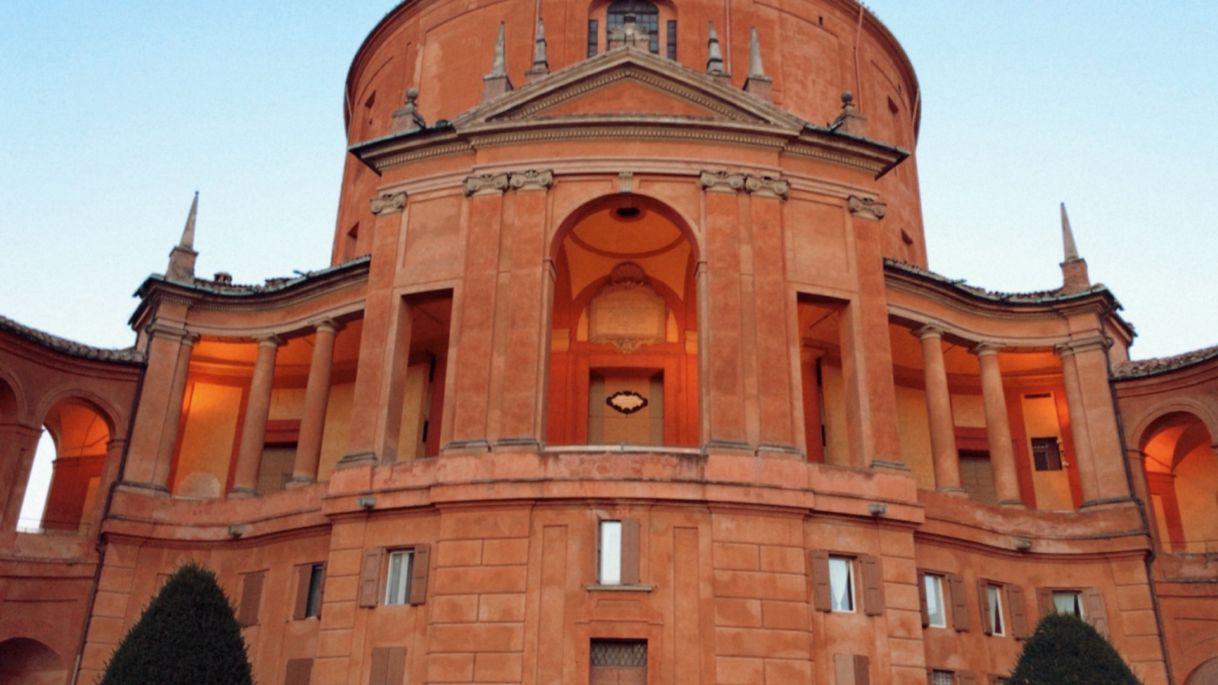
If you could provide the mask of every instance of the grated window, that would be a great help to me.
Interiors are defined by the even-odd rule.
[[[590,663],[594,667],[637,668],[644,668],[647,664],[647,642],[643,640],[622,640],[594,639],[591,643]]]

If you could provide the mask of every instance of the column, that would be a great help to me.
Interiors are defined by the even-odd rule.
[[[996,493],[999,505],[1022,506],[1015,468],[1015,458],[1006,405],[1002,378],[997,355],[1002,346],[983,342],[973,349],[979,360],[982,391],[986,418],[987,436],[990,449],[990,456]]]
[[[168,479],[170,474],[182,416],[182,409],[187,383],[191,354],[199,336],[187,335],[181,339],[167,402],[164,428],[162,432],[153,471],[152,484],[154,488],[168,490]]]
[[[36,450],[42,431],[41,427],[30,427],[18,424],[10,424],[0,428],[0,486],[7,486],[7,500],[0,511],[0,539],[15,532]]]
[[[1128,478],[1110,385],[1106,343],[1099,337],[1060,345],[1057,348],[1062,361],[1063,380],[1070,414],[1071,432],[1074,442],[1084,506],[1127,501],[1130,495]]]
[[[959,464],[951,402],[946,373],[942,345],[942,331],[932,326],[924,326],[915,332],[921,339],[924,366],[926,402],[929,420],[932,452],[937,489],[942,492],[957,494],[965,494],[960,484]]]
[[[255,495],[270,405],[276,355],[282,340],[275,336],[258,338],[258,349],[243,424],[233,486],[229,493],[229,497],[249,497]]]
[[[306,486],[316,481],[331,382],[332,362],[335,338],[339,325],[331,320],[325,320],[316,325],[314,346],[306,388],[303,413],[292,475],[287,484],[288,488]]]

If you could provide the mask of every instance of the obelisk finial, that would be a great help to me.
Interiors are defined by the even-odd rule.
[[[772,80],[765,74],[762,61],[758,30],[753,26],[750,35],[750,54],[748,75],[743,90],[769,102],[772,98]]]
[[[505,54],[505,24],[500,22],[492,62],[491,71],[483,77],[484,89],[482,101],[487,102],[514,89],[506,73]]]
[[[1062,292],[1076,292],[1088,289],[1091,285],[1086,262],[1080,257],[1064,202],[1060,206],[1061,225],[1064,260],[1060,265],[1063,276]]]
[[[193,248],[196,227],[199,192],[195,191],[185,224],[179,242],[171,251],[166,276],[169,280],[186,283],[193,283],[195,264],[198,253]]]

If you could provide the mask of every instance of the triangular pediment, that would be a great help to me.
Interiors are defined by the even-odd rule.
[[[796,131],[803,127],[802,121],[772,105],[716,79],[645,51],[633,48],[618,48],[553,73],[479,106],[454,120],[453,124],[458,130],[532,121],[611,119],[697,120],[749,126],[772,127]]]

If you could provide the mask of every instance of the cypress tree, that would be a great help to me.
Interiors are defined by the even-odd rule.
[[[1110,685],[1139,685],[1139,681],[1112,645],[1091,626],[1072,614],[1050,614],[1040,621],[1033,635],[1027,640],[1011,677],[1011,682],[1017,685],[1088,685],[1099,683]]]
[[[136,683],[157,683],[161,685],[252,685],[252,676],[245,645],[230,602],[219,586],[212,571],[190,561],[172,575],[116,649],[101,680],[101,685],[124,685]]]

